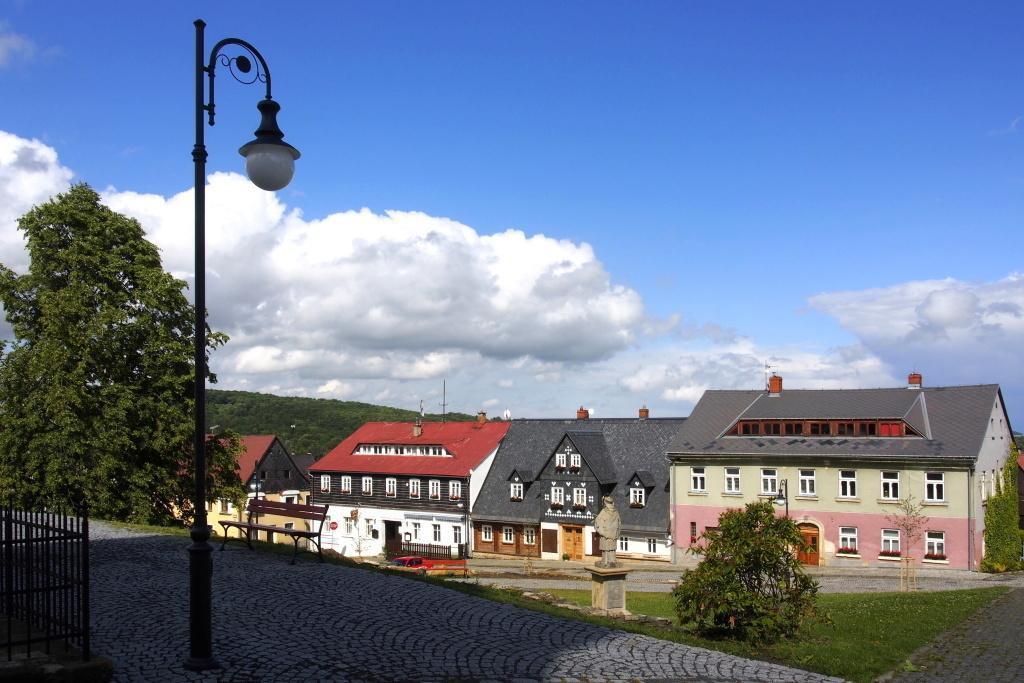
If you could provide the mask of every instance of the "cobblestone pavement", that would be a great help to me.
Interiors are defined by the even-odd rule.
[[[910,659],[919,671],[898,673],[892,680],[903,683],[921,681],[957,682],[970,681],[1012,682],[1024,680],[1024,652],[1020,640],[1024,627],[1024,589],[1017,588],[993,602],[916,652]]]
[[[181,665],[188,652],[187,538],[122,532],[94,522],[91,566],[93,650],[114,660],[116,681],[391,681],[588,680],[813,681],[834,680],[816,674],[555,617],[492,602],[401,577],[316,562],[307,556],[291,567],[286,556],[250,551],[238,544],[214,555],[214,653],[224,668],[203,674],[188,672]]]

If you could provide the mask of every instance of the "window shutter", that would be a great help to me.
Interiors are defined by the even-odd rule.
[[[558,533],[557,529],[542,529],[542,552],[558,553]]]

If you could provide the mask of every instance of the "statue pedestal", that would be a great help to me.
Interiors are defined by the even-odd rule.
[[[592,587],[592,607],[616,614],[628,614],[626,607],[626,576],[631,570],[620,566],[612,567],[593,566],[586,569],[591,573]]]

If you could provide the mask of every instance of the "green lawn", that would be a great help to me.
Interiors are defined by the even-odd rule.
[[[686,642],[745,656],[770,660],[855,681],[869,681],[903,663],[913,651],[1006,591],[1002,588],[982,588],[956,591],[902,593],[838,594],[819,594],[819,605],[831,616],[833,624],[816,623],[804,629],[797,639],[759,648],[729,640],[709,640],[691,637]],[[627,609],[635,613],[674,619],[672,594],[632,592],[627,595]],[[590,592],[582,590],[552,590],[548,592],[577,604],[590,605]]]

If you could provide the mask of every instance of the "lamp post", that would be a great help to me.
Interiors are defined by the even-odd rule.
[[[785,516],[789,518],[788,497],[788,479],[783,479],[780,483],[780,489],[773,503],[778,506],[785,505]]]
[[[281,107],[272,99],[270,71],[263,56],[248,42],[235,38],[227,38],[217,42],[204,63],[204,21],[195,20],[195,143],[192,153],[195,170],[194,182],[195,204],[195,250],[194,393],[195,415],[193,442],[195,464],[194,521],[190,531],[192,543],[189,547],[190,632],[190,653],[184,664],[187,669],[199,671],[218,667],[212,651],[211,603],[212,599],[212,550],[205,506],[207,476],[205,418],[206,339],[205,272],[205,169],[207,155],[205,143],[204,111],[208,116],[208,125],[214,125],[215,109],[214,86],[215,69],[219,62],[238,81],[244,84],[265,83],[265,98],[256,105],[262,119],[253,139],[238,150],[246,160],[247,175],[254,184],[264,190],[275,191],[287,186],[294,172],[294,162],[300,155],[296,149],[283,141],[283,134],[277,124],[276,115]],[[227,46],[236,46],[249,54],[251,58],[241,54],[233,57],[220,53]]]

